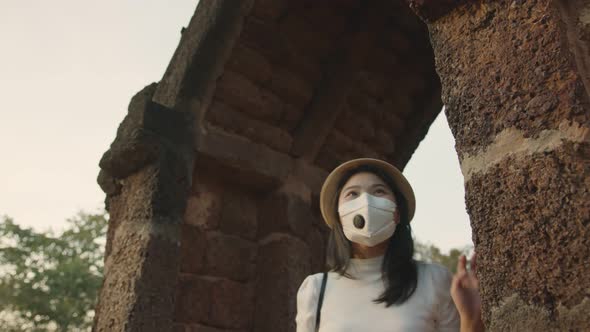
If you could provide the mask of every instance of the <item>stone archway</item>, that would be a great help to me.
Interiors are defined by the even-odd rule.
[[[571,324],[588,325],[587,318],[575,315],[588,296],[575,287],[562,287],[563,281],[574,279],[577,285],[590,285],[582,267],[588,254],[588,189],[588,99],[581,67],[587,26],[563,23],[563,14],[584,12],[548,1],[534,1],[537,6],[507,1],[468,2],[455,8],[444,1],[408,1],[381,0],[370,2],[355,0],[332,2],[258,0],[240,1],[201,1],[162,80],[145,88],[134,97],[110,150],[103,156],[99,178],[111,216],[105,265],[105,280],[97,309],[95,331],[125,330],[236,331],[292,330],[296,290],[303,277],[322,268],[325,235],[316,204],[320,185],[327,172],[342,161],[359,156],[372,156],[389,160],[402,170],[441,108],[441,86],[434,67],[442,77],[443,95],[466,182],[468,208],[482,265],[481,278],[486,324],[498,329],[515,324],[514,312],[526,311],[547,329]],[[546,223],[564,206],[567,211],[551,229]],[[548,195],[561,198],[559,204],[545,204]],[[409,9],[416,11],[428,25],[421,22]],[[572,44],[579,51],[569,57]],[[563,254],[571,255],[563,261],[555,260]]]

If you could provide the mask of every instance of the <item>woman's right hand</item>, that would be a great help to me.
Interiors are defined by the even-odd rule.
[[[461,332],[476,332],[485,331],[481,317],[481,300],[479,292],[479,282],[476,275],[476,255],[474,254],[471,260],[471,269],[469,272],[466,267],[467,260],[464,255],[460,256],[457,266],[457,273],[454,275],[451,286],[451,296],[459,313],[461,320]]]

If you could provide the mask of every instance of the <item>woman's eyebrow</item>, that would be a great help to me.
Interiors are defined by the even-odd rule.
[[[377,183],[375,185],[374,183],[371,187],[373,188],[378,187],[382,187],[387,188],[387,186],[383,184]]]
[[[353,185],[351,186],[346,187],[341,191],[344,191],[352,189],[357,189],[361,187],[358,185]]]

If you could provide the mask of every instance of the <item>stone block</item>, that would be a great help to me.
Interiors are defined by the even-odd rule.
[[[282,110],[282,103],[277,97],[266,90],[261,88],[241,74],[226,69],[218,81],[216,93],[216,97],[228,105],[232,106],[241,111],[248,114],[253,117],[271,123],[277,123],[281,116]]]
[[[265,22],[255,17],[250,17],[245,20],[240,39],[244,44],[256,50],[261,53],[272,63],[289,61],[292,55],[292,51],[288,46],[285,39],[276,32],[278,28],[276,24]]]
[[[542,130],[555,129],[564,121],[573,121],[586,124],[590,122],[587,93],[583,88],[583,74],[575,57],[565,54],[576,54],[568,45],[574,45],[574,37],[565,29],[564,20],[557,11],[548,9],[546,1],[525,1],[516,6],[509,6],[496,2],[482,8],[472,5],[465,6],[465,11],[450,20],[436,20],[430,28],[431,38],[434,42],[437,70],[444,88],[442,97],[450,127],[455,136],[457,152],[474,154],[489,145],[499,133],[510,127],[523,131],[525,137],[536,137]],[[469,54],[462,52],[466,46],[464,37],[470,34]],[[523,23],[519,25],[512,23],[519,21]]]
[[[423,20],[427,22],[432,22],[446,15],[463,2],[466,1],[446,0],[404,0],[414,12]]]
[[[362,70],[357,74],[359,84],[362,89],[375,98],[382,98],[386,96],[388,89],[391,84],[391,78],[381,73],[377,72],[370,72],[366,70]]]
[[[354,93],[349,96],[348,101],[350,105],[348,108],[349,112],[342,112],[337,120],[336,125],[337,128],[343,128],[347,131],[341,131],[346,135],[356,141],[366,141],[374,139],[376,123],[374,123],[374,112],[378,107],[376,100],[366,94]],[[342,122],[349,122],[348,126]]]
[[[365,66],[366,70],[373,72],[378,72],[390,76],[399,75],[399,57],[395,55],[393,51],[384,49],[379,47],[375,47],[372,51],[368,53],[366,65]]]
[[[218,277],[223,277],[233,280],[242,281],[249,280],[253,275],[256,256],[256,247],[254,243],[235,236],[228,235],[218,232],[210,232],[205,236],[207,237],[206,244],[206,264],[207,274]]]
[[[325,144],[322,148],[318,154],[315,164],[322,169],[328,172],[330,172],[339,165],[346,160],[343,156],[335,151],[334,148]]]
[[[290,149],[292,142],[292,138],[290,134],[284,130],[275,126],[266,123],[249,117],[224,104],[219,101],[215,101],[211,107],[207,115],[207,119],[214,125],[221,127],[225,131],[245,137],[255,142],[264,144],[278,151],[286,152]]]
[[[203,270],[205,260],[206,240],[204,232],[200,229],[191,225],[183,224],[181,228],[181,273],[190,273],[194,274],[201,273]]]
[[[412,101],[411,97],[403,87],[404,86],[394,85],[388,94],[390,98],[383,103],[388,106],[387,108],[392,111],[400,118],[405,118],[411,114],[415,114],[416,102]]]
[[[219,223],[222,194],[221,188],[215,184],[200,181],[200,177],[198,173],[193,176],[193,183],[192,194],[188,199],[184,219],[185,223],[199,228],[203,230],[209,230],[216,229]]]
[[[303,238],[307,237],[311,227],[313,220],[309,204],[299,197],[285,193],[273,193],[266,198],[261,204],[259,211],[259,216],[258,237],[263,238],[269,234],[276,232],[281,232],[293,234]]]
[[[303,78],[307,82],[317,82],[323,78],[324,72],[319,59],[311,57],[311,56],[300,51],[290,48],[291,56],[287,58],[282,59],[276,63],[278,63],[285,68],[290,71],[297,74]]]
[[[402,111],[396,108],[394,104],[391,100],[385,100],[375,111],[375,115],[379,124],[391,135],[398,137],[403,131],[405,127],[405,122],[402,118],[407,111],[407,109]],[[403,107],[408,107],[410,106],[404,106],[403,100],[399,100],[397,103]]]
[[[285,102],[293,105],[301,109],[304,109],[311,99],[313,94],[313,86],[295,73],[280,66],[275,66],[272,71],[272,76],[268,88],[278,96]]]
[[[233,49],[230,57],[228,60],[226,67],[233,71],[242,73],[246,77],[250,79],[254,82],[260,84],[266,83],[270,80],[272,71],[271,66],[267,59],[259,52],[250,47],[238,43]]]
[[[344,31],[350,14],[340,8],[341,1],[338,2],[326,3],[317,2],[316,1],[312,7],[301,10],[301,14],[314,30],[319,30],[329,38],[332,39],[337,39]]]
[[[254,324],[254,331],[265,332],[275,332],[279,326],[282,331],[295,331],[296,294],[302,281],[311,272],[310,255],[309,248],[306,243],[294,237],[276,233],[270,235],[261,242],[259,249],[260,254],[257,267],[256,296],[256,308]]]
[[[205,325],[199,324],[192,324],[190,325],[186,325],[185,328],[184,332],[237,332],[245,332],[249,330],[235,329],[229,329],[213,327]]]
[[[414,43],[409,40],[413,37],[408,36],[405,32],[400,29],[392,29],[385,35],[388,40],[386,42],[390,48],[394,49],[395,53],[401,55],[411,55],[414,47]]]
[[[264,21],[276,21],[288,8],[289,4],[289,0],[256,0],[250,14]]]
[[[289,132],[293,133],[295,129],[300,122],[303,116],[304,111],[290,104],[285,104],[283,110],[283,115],[280,122],[279,126]]]
[[[107,237],[104,281],[100,293],[100,300],[96,307],[96,319],[93,326],[96,331],[120,330],[127,325],[139,330],[149,327],[157,330],[165,326],[170,327],[173,315],[174,294],[180,263],[179,230],[182,219],[181,215],[169,210],[167,215],[163,215],[151,204],[146,204],[158,199],[159,184],[163,179],[158,176],[161,167],[152,165],[126,178],[125,183],[120,194],[111,198],[109,227]],[[186,196],[175,196],[184,203]]]
[[[467,208],[471,217],[475,243],[478,254],[478,264],[485,316],[489,320],[490,310],[515,293],[527,303],[534,303],[541,308],[550,310],[555,300],[567,307],[579,304],[584,299],[584,293],[579,291],[582,285],[590,285],[590,278],[584,263],[590,254],[590,218],[590,194],[588,190],[590,144],[582,144],[576,148],[574,143],[566,143],[552,152],[539,153],[523,158],[510,157],[490,168],[484,173],[475,174],[466,184]]]
[[[174,324],[172,327],[172,331],[175,332],[187,332],[188,330],[187,326],[186,326],[182,324]]]
[[[252,240],[256,239],[257,227],[257,208],[255,199],[246,193],[242,192],[234,192],[228,191],[224,195],[220,229],[226,234],[230,234]]]
[[[387,155],[392,154],[395,150],[395,146],[393,137],[394,133],[389,132],[382,129],[379,129],[376,134],[375,141],[376,139],[377,144],[376,148],[378,148],[379,152],[380,152]]]
[[[326,269],[325,263],[326,253],[327,237],[325,232],[320,231],[320,227],[324,227],[322,225],[317,227],[313,227],[305,239],[309,246],[311,255],[311,273],[315,273],[324,272]]]
[[[319,195],[319,193],[326,177],[327,177],[328,173],[321,169],[317,167],[313,164],[303,159],[297,159],[294,163],[292,174],[293,178],[297,180],[302,182],[305,187],[309,188],[312,194]],[[319,206],[315,206],[312,198],[312,211],[317,211],[313,208],[318,207],[317,212],[319,212]]]
[[[259,189],[270,190],[278,185],[289,173],[292,163],[291,158],[287,155],[273,150],[261,144],[254,143],[244,138],[222,132],[215,127],[211,127],[206,134],[201,134],[197,140],[197,150],[199,157],[196,161],[198,167],[207,168],[211,174],[218,174],[226,182],[235,182],[241,185]]]
[[[337,129],[333,129],[328,137],[326,141],[326,145],[331,147],[334,151],[343,156],[343,160],[348,160],[352,156],[378,157],[378,154],[376,150],[373,150],[379,148],[373,145],[371,147],[359,138],[350,137],[344,134]],[[367,138],[368,140],[373,139],[371,138]]]
[[[179,281],[176,292],[175,313],[175,322],[180,323],[197,323],[207,321],[210,315],[211,299],[211,292],[212,286],[211,281],[195,276],[180,274]]]
[[[331,50],[335,47],[335,40],[331,40],[320,31],[322,30],[314,30],[309,23],[304,20],[301,16],[295,15],[288,15],[279,23],[279,30],[282,35],[290,46],[299,52],[315,59],[320,59],[326,55]]]
[[[254,282],[246,284],[223,279],[215,282],[211,289],[212,295],[210,324],[216,326],[225,328],[249,330],[252,324],[254,311]]]

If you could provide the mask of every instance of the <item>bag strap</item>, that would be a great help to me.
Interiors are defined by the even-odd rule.
[[[326,284],[327,282],[327,272],[324,272],[323,275],[321,287],[317,305],[316,316],[316,331],[319,331],[321,311],[321,309],[323,302]]]

